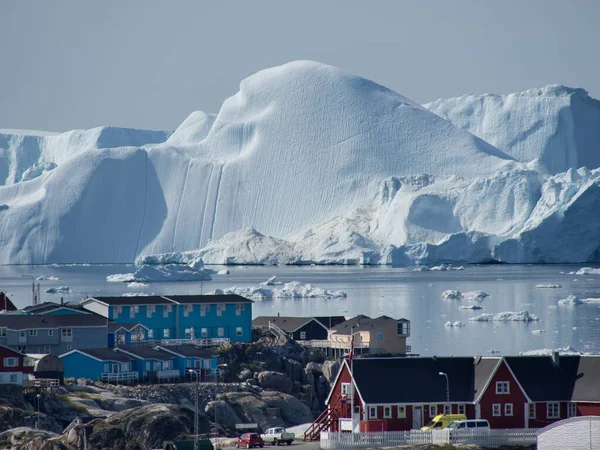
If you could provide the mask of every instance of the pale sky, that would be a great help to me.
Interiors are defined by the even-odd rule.
[[[563,84],[587,89],[594,98],[600,98],[600,1],[513,0],[391,1],[196,1],[56,1],[0,0],[0,127],[58,131],[106,125],[159,129],[174,129],[194,110],[217,113],[224,99],[236,93],[240,80],[259,70],[299,59],[310,59],[334,65],[373,80],[420,103],[470,93],[508,93],[549,84]]]

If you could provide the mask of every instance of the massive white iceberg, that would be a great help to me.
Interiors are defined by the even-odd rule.
[[[261,71],[241,82],[239,92],[225,101],[218,114],[192,113],[174,133],[104,128],[53,135],[5,132],[0,138],[0,264],[89,263],[189,264],[197,268],[205,264],[430,264],[457,262],[600,262],[600,216],[600,171],[592,153],[596,131],[581,131],[596,122],[597,103],[577,91],[569,97],[585,104],[569,117],[574,126],[538,126],[533,134],[524,132],[526,106],[503,116],[510,133],[530,136],[515,147],[491,140],[491,133],[478,133],[501,149],[470,133],[477,131],[453,119],[441,100],[433,112],[375,83],[333,67],[309,61],[300,61]],[[567,88],[543,89],[546,104],[565,101]],[[559,161],[561,146],[545,142],[576,142],[563,150],[564,167],[552,166],[549,161]],[[529,104],[544,124],[555,111]]]

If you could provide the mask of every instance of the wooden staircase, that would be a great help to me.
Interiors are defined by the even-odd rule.
[[[329,430],[330,426],[342,417],[351,417],[349,413],[351,412],[349,399],[343,402],[341,396],[336,403],[322,412],[320,416],[314,421],[304,434],[304,441],[312,441],[319,440],[321,431]]]

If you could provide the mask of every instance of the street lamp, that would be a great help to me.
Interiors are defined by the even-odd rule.
[[[40,409],[40,401],[41,395],[39,394],[38,393],[36,397],[37,399],[37,408],[36,425],[36,429],[39,429],[39,425]]]
[[[445,376],[446,380],[446,401],[449,405],[450,402],[449,387],[449,381],[448,376],[447,374],[443,372],[439,372],[439,374],[437,375],[444,376]]]
[[[198,450],[198,446],[199,442],[198,440],[199,428],[199,386],[200,376],[199,371],[194,370],[189,368],[188,372],[196,376],[196,380],[197,380],[196,384],[195,397],[195,409],[194,432],[194,450]]]
[[[22,277],[28,277],[32,279],[32,305],[34,305],[36,304],[35,297],[35,282],[36,280],[34,276],[26,274],[23,274]]]

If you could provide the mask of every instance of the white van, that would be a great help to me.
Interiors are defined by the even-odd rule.
[[[470,419],[466,420],[458,420],[453,422],[448,425],[448,429],[452,430],[461,429],[459,430],[468,429],[476,429],[480,430],[485,429],[489,430],[490,426],[488,421],[484,419]]]

